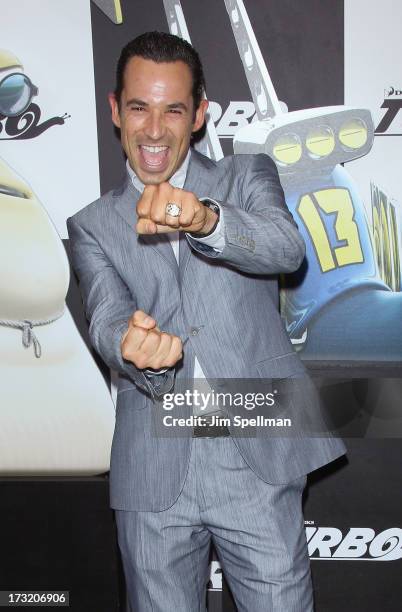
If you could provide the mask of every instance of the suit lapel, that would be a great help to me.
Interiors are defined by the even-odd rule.
[[[135,232],[137,219],[136,206],[141,194],[133,185],[128,175],[126,181],[122,188],[116,190],[113,194],[116,200],[115,207],[117,211]],[[138,236],[138,241],[143,244],[147,244],[172,267],[176,275],[178,274],[178,268],[176,259],[169,239],[166,234],[158,234],[156,235],[144,235]]]

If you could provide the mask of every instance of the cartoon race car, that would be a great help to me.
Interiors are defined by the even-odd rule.
[[[288,206],[306,242],[306,257],[299,272],[282,279],[281,312],[290,338],[305,360],[330,361],[348,360],[369,361],[400,361],[402,356],[402,321],[400,315],[402,304],[398,210],[385,197],[373,199],[373,225],[369,220],[357,186],[341,164],[368,154],[373,144],[374,130],[370,110],[338,106],[283,112],[284,105],[278,99],[242,0],[224,0],[257,115],[252,122],[236,131],[233,142],[235,153],[266,153],[276,162]],[[163,0],[170,31],[189,40],[184,14],[179,0]],[[212,158],[219,159],[222,155],[220,147],[214,150],[214,125],[208,121],[209,140],[207,150]]]

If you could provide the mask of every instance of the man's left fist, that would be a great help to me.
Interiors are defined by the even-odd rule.
[[[156,185],[149,185],[145,186],[143,193],[137,204],[137,212],[138,218],[136,229],[138,234],[151,234],[171,232],[179,230],[203,235],[209,233],[217,221],[217,214],[212,210],[202,204],[193,193],[177,188],[172,187],[167,181]],[[181,208],[180,216],[175,217],[166,213],[166,208],[168,203],[173,203]]]

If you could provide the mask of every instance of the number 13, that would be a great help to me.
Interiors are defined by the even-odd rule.
[[[305,225],[313,243],[322,272],[326,272],[342,266],[363,262],[364,260],[357,224],[354,220],[354,210],[352,201],[348,190],[336,188],[323,190],[312,194],[307,194],[302,197],[298,206],[297,210]],[[328,233],[318,210],[322,210],[326,214],[336,213],[335,232],[338,241],[346,241],[346,245],[331,247]]]

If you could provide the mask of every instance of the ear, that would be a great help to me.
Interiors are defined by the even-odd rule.
[[[111,108],[111,112],[112,120],[115,126],[119,128],[121,127],[120,118],[119,108],[116,97],[114,93],[109,93],[108,96],[109,103]]]
[[[197,131],[203,126],[205,119],[205,115],[208,108],[208,102],[206,99],[202,99],[198,108],[195,115],[195,120],[193,124],[193,127],[192,132],[196,132]]]

